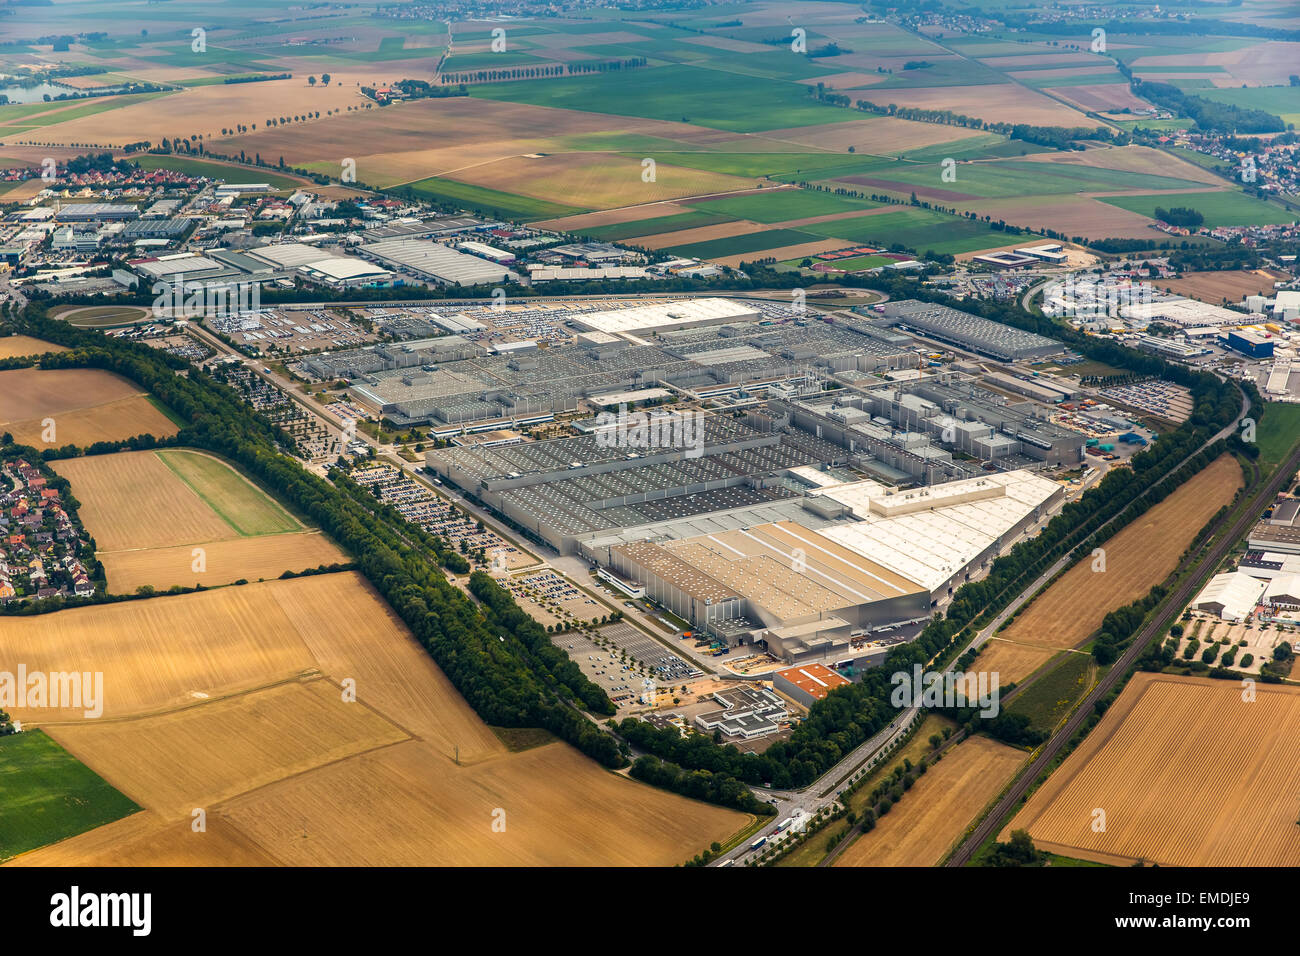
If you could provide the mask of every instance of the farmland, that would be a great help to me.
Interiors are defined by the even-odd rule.
[[[1218,271],[1185,273],[1180,279],[1162,281],[1161,286],[1181,295],[1217,305],[1224,299],[1235,303],[1250,295],[1264,295],[1270,297],[1274,294],[1274,283],[1282,277],[1280,273],[1276,275],[1267,270],[1224,270]]]
[[[1023,752],[982,736],[975,736],[957,745],[923,775],[888,814],[879,818],[874,829],[857,838],[835,861],[835,866],[933,866],[942,861],[955,841],[989,801],[1003,788],[1026,758]]]
[[[0,428],[11,433],[18,442],[38,447],[71,445],[86,446],[98,441],[124,440],[142,434],[164,437],[176,434],[177,427],[130,383],[108,372],[92,369],[64,369],[48,370],[25,368],[0,372]],[[45,441],[49,426],[46,419],[53,419],[53,441]]]
[[[971,673],[999,674],[1000,686],[1018,682],[1036,671],[1057,653],[1054,649],[1032,645],[1016,643],[1000,638],[993,638],[984,645],[976,660],[966,672]]]
[[[161,451],[144,451],[71,459],[59,463],[56,470],[71,482],[74,493],[82,503],[80,518],[95,538],[111,592],[133,593],[137,588],[228,584],[236,580],[278,577],[282,572],[338,563],[347,559],[327,538],[304,527],[265,494],[221,460],[199,452],[173,449]]]
[[[1165,579],[1175,568],[1182,553],[1219,508],[1229,503],[1242,482],[1241,470],[1234,457],[1223,455],[1104,543],[1105,572],[1093,571],[1093,558],[1087,557],[1075,564],[1000,632],[1002,638],[1020,643],[1055,648],[1073,648],[1085,640],[1101,625],[1102,619],[1111,610],[1135,600]]]
[[[1183,207],[1195,209],[1203,215],[1206,226],[1235,226],[1255,224],[1284,224],[1296,221],[1297,215],[1277,206],[1235,191],[1209,192],[1144,195],[1114,196],[1103,198],[1104,202],[1149,217],[1154,217],[1156,207],[1169,208]]]
[[[39,730],[0,737],[0,862],[33,848],[57,841],[106,824],[138,809],[135,804],[109,785]]]
[[[232,854],[237,861],[294,865],[549,864],[668,865],[744,826],[744,815],[684,799],[610,774],[561,742],[511,754],[474,713],[360,575],[347,572],[0,621],[0,640],[37,668],[57,668],[57,662],[98,660],[105,674],[105,718],[87,722],[76,712],[43,711],[42,727],[147,811],[16,861],[81,863],[123,857],[146,864]],[[181,830],[194,806],[207,809],[216,850]],[[355,704],[342,693],[345,678],[355,687]],[[492,824],[504,812],[504,832]]]
[[[1300,744],[1292,730],[1300,716],[1300,688],[1259,683],[1253,701],[1245,702],[1239,684],[1211,679],[1138,673],[1091,733],[1032,797],[1007,828],[1026,828],[1040,849],[1123,866],[1139,860],[1174,866],[1300,866],[1300,829],[1296,825],[1295,793],[1300,785]],[[1097,807],[1105,811],[1105,827],[1094,827]]]
[[[57,352],[66,351],[65,347],[42,341],[28,336],[18,335],[11,335],[0,338],[0,359],[19,357],[41,354],[47,352]]]

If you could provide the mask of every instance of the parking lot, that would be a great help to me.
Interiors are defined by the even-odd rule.
[[[575,661],[586,676],[601,687],[621,710],[641,709],[645,706],[639,701],[646,690],[644,682],[652,673],[633,658],[624,658],[617,644],[611,647],[598,644],[581,631],[555,635],[552,640]],[[599,630],[603,631],[610,627],[628,627],[615,624]],[[656,680],[656,691],[662,682]],[[602,635],[602,641],[611,640]]]
[[[606,612],[603,606],[585,594],[563,577],[550,570],[543,570],[502,581],[521,603],[525,602],[530,605],[529,612],[533,613],[533,607],[539,612],[533,614],[544,626],[555,623],[587,622],[605,616]]]
[[[600,627],[598,631],[602,638],[612,642],[631,657],[646,667],[661,684],[679,684],[702,676],[703,672],[672,652],[669,648],[625,623],[620,622]]]
[[[1190,392],[1186,387],[1161,379],[1154,379],[1148,381],[1125,385],[1112,386],[1099,389],[1097,394],[1119,404],[1181,424],[1189,417],[1193,407]]]

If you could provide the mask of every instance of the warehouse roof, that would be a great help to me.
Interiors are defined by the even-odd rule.
[[[1240,571],[1234,571],[1215,575],[1195,599],[1192,606],[1198,608],[1217,606],[1221,608],[1220,614],[1223,618],[1240,620],[1248,615],[1264,593],[1267,582],[1252,577]]]
[[[825,698],[828,692],[836,687],[845,686],[852,683],[841,675],[819,663],[813,663],[780,671],[777,676],[792,684],[802,691],[819,700]]]
[[[515,280],[519,277],[512,271],[492,262],[459,252],[434,241],[418,239],[391,239],[360,246],[361,252],[410,271],[422,277],[433,278],[444,283],[458,285],[474,285]]]
[[[615,333],[673,329],[696,324],[755,319],[760,315],[756,309],[733,300],[718,298],[704,298],[635,307],[575,316],[570,322],[582,329]]]

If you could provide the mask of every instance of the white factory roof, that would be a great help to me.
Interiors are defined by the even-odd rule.
[[[1300,575],[1290,574],[1274,578],[1271,582],[1267,582],[1265,597],[1266,601],[1288,604],[1300,603]]]
[[[300,269],[310,274],[319,274],[329,279],[341,281],[366,277],[380,278],[392,275],[390,271],[370,262],[350,257],[332,257],[315,261],[301,266]]]
[[[1238,325],[1242,320],[1242,314],[1228,309],[1191,299],[1177,297],[1163,298],[1153,302],[1121,306],[1119,312],[1124,318],[1151,321],[1165,320],[1184,326],[1227,325]]]
[[[584,329],[607,332],[615,334],[657,329],[664,330],[705,323],[753,319],[760,314],[752,307],[725,298],[703,298],[662,303],[575,316],[570,322]]]
[[[222,264],[209,258],[191,253],[179,253],[172,255],[159,257],[141,262],[131,263],[137,272],[157,278],[185,273],[222,269]]]
[[[1221,605],[1220,616],[1227,620],[1240,620],[1246,617],[1259,601],[1268,583],[1252,577],[1240,570],[1215,575],[1197,597],[1192,606],[1199,609],[1212,605]]]
[[[820,534],[935,591],[1059,490],[1060,485],[1027,471],[1015,471],[946,483],[895,494],[880,494],[878,482],[853,483],[824,490],[823,496],[845,503],[861,520],[823,528]]]
[[[310,264],[315,265],[330,254],[312,245],[301,243],[283,243],[253,248],[246,250],[247,254],[284,269],[291,269]]]
[[[426,276],[433,277],[445,283],[460,285],[472,285],[513,280],[519,278],[514,272],[490,261],[462,253],[434,241],[421,239],[393,239],[362,245],[360,251]]]

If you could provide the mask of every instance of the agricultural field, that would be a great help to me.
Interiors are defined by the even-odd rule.
[[[1181,278],[1172,280],[1161,280],[1161,287],[1180,295],[1217,305],[1224,299],[1231,303],[1238,303],[1247,296],[1256,295],[1273,296],[1275,282],[1285,277],[1275,270],[1256,270],[1231,270],[1185,273]]]
[[[839,867],[932,866],[940,863],[979,813],[1011,779],[1026,757],[1024,752],[978,734],[958,744],[929,769],[885,816],[879,817],[873,830],[858,837],[834,862]]]
[[[1105,550],[1105,572],[1093,572],[1093,558],[1087,557],[1075,564],[1038,596],[998,634],[1000,638],[1018,643],[1061,649],[1076,647],[1095,632],[1108,612],[1142,596],[1173,572],[1183,551],[1221,506],[1228,505],[1242,482],[1241,469],[1234,458],[1226,453],[1100,546]]]
[[[1037,671],[1058,653],[1055,649],[1033,645],[1017,643],[998,637],[988,640],[967,673],[978,673],[998,674],[1000,687],[1013,683],[1018,683]]]
[[[59,462],[56,470],[71,482],[73,492],[81,503],[80,518],[95,540],[111,593],[133,593],[139,588],[228,584],[239,579],[254,580],[346,561],[344,554],[320,533],[305,527],[268,496],[224,462],[203,452],[169,449],[76,458]]]
[[[105,717],[97,721],[57,710],[25,715],[116,786],[145,812],[17,859],[16,865],[91,862],[122,858],[145,865],[209,860],[229,851],[236,862],[290,865],[515,864],[672,865],[714,840],[724,840],[745,826],[745,815],[678,797],[618,777],[558,741],[512,754],[475,714],[362,577],[345,572],[69,611],[33,618],[0,620],[0,641],[43,670],[70,660],[103,660]],[[185,832],[193,806],[204,806],[215,841]],[[344,679],[354,682],[356,702],[346,699]],[[503,811],[508,825],[503,832],[492,825]]]
[[[67,351],[66,347],[23,335],[9,335],[0,338],[0,359],[23,357],[42,354],[48,352],[58,352]]]
[[[1295,795],[1300,785],[1300,742],[1292,731],[1300,717],[1300,687],[1257,683],[1254,701],[1244,701],[1241,686],[1233,682],[1138,672],[1083,742],[1030,798],[1006,829],[1027,829],[1039,849],[1116,865],[1130,865],[1139,860],[1164,866],[1300,866],[1300,841]],[[1097,808],[1105,812],[1105,828],[1093,827]]]
[[[1007,713],[1023,714],[1030,718],[1032,728],[1049,734],[1094,682],[1097,668],[1089,654],[1075,652],[1064,655],[1061,661],[1042,673],[1010,702]]]
[[[1102,198],[1103,202],[1149,217],[1154,217],[1156,207],[1169,208],[1182,207],[1194,209],[1204,215],[1204,225],[1208,227],[1265,224],[1288,224],[1297,221],[1297,215],[1283,208],[1233,190],[1225,190],[1218,192],[1178,193],[1170,194],[1114,196]]]
[[[1260,460],[1265,466],[1274,467],[1281,463],[1300,437],[1300,405],[1292,403],[1267,402],[1257,425],[1257,438],[1260,449]]]
[[[58,841],[98,827],[137,811],[139,807],[96,775],[41,731],[34,730],[0,737],[0,863],[33,848]]]
[[[24,368],[0,372],[0,428],[11,433],[17,442],[37,447],[73,445],[84,447],[99,441],[123,440],[144,434],[160,438],[177,434],[177,426],[130,382],[109,372],[95,369],[53,369]]]

